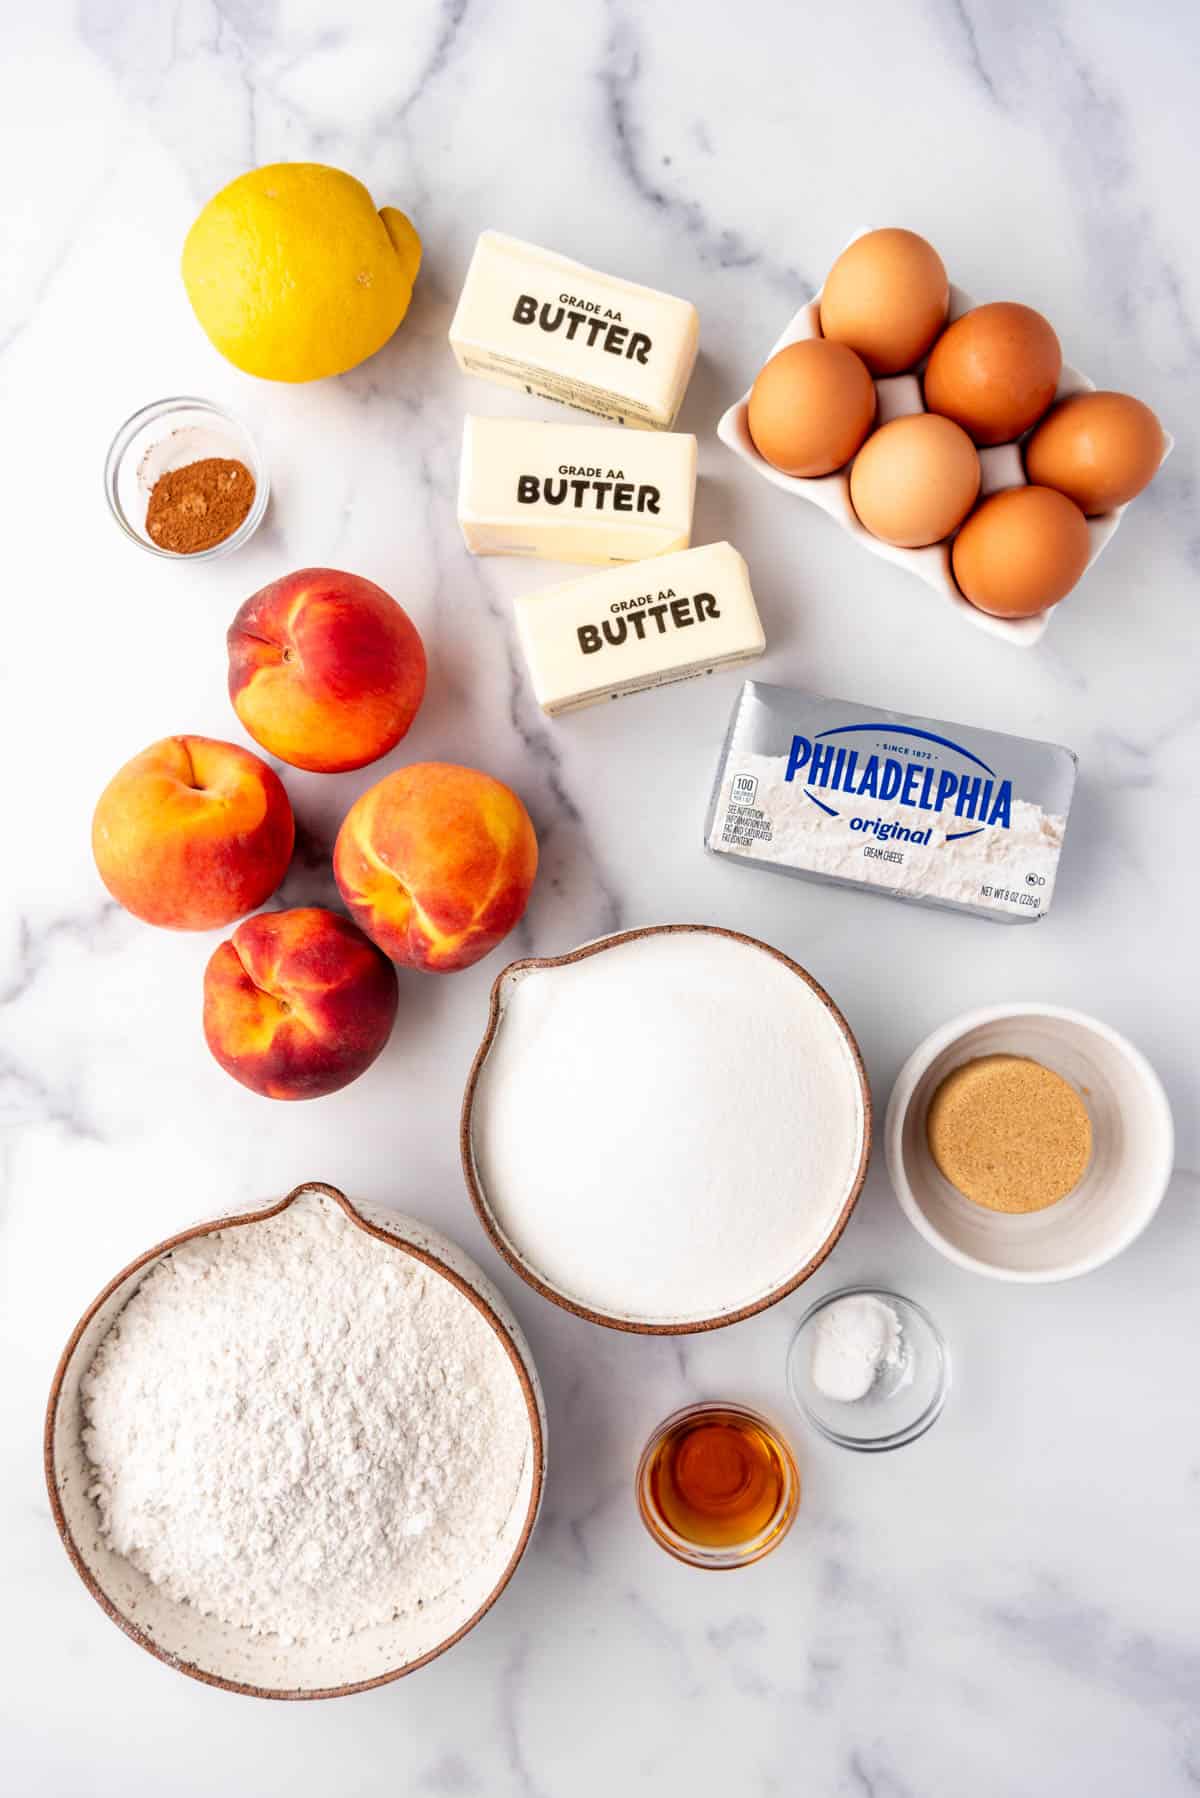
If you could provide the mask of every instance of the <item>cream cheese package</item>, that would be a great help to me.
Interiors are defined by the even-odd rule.
[[[705,674],[759,656],[766,645],[744,560],[729,543],[717,543],[595,573],[525,595],[515,601],[517,629],[539,704],[549,715]]]
[[[1007,922],[1034,922],[1045,915],[1051,904],[1076,776],[1076,756],[1062,746],[839,701],[805,692],[748,681],[734,710],[711,799],[704,842],[711,853],[754,866]]]
[[[699,334],[698,311],[687,301],[598,272],[554,253],[492,231],[483,231],[478,240],[448,336],[457,362],[464,371],[636,428],[668,430],[673,426],[695,363]]]
[[[624,563],[688,548],[690,540],[696,478],[697,443],[690,434],[637,432],[608,426],[549,423],[503,418],[471,417],[465,419],[457,512],[467,549],[475,555],[521,555],[592,564]]]

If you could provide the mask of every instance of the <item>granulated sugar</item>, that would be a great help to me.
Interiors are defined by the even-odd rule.
[[[835,1017],[807,983],[765,951],[715,933],[654,934],[611,946],[576,962],[527,973],[509,991],[499,1029],[478,1080],[471,1120],[477,1177],[500,1230],[519,1257],[560,1293],[591,1309],[639,1321],[692,1321],[735,1311],[757,1301],[800,1271],[826,1240],[853,1188],[864,1142],[864,1108],[857,1065]]]
[[[327,1197],[306,1193],[279,1217],[191,1240],[154,1268],[119,1315],[83,1381],[84,1445],[95,1475],[92,1493],[109,1544],[173,1597],[233,1624],[290,1641],[333,1639],[413,1611],[468,1576],[490,1553],[515,1501],[531,1437],[524,1395],[506,1350],[477,1307],[446,1279],[414,1258],[365,1234]]]

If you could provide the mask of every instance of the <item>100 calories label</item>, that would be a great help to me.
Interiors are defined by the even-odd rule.
[[[1051,904],[1076,776],[1076,757],[1063,746],[863,706],[756,682],[746,682],[732,718],[716,780],[706,830],[706,846],[712,853],[791,874],[1013,922],[1037,921]]]

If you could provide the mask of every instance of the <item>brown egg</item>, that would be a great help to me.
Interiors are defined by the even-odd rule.
[[[804,478],[824,476],[845,465],[860,447],[874,420],[876,397],[872,380],[862,360],[845,346],[818,338],[787,345],[769,360],[754,382],[749,401],[748,426],[756,449],[771,465],[789,475]]]
[[[1002,491],[984,500],[964,524],[953,544],[952,561],[954,576],[963,595],[979,609],[1004,618],[1034,615],[1057,604],[1076,584],[1088,563],[1089,543],[1087,524],[1079,507],[1059,493],[1043,486],[1023,486]]]
[[[1025,447],[1025,465],[1029,480],[1055,489],[1072,499],[1088,516],[1104,513],[1128,502],[1148,485],[1160,465],[1166,446],[1163,430],[1155,414],[1136,398],[1113,391],[1075,393],[1059,402],[1036,429]]]
[[[910,368],[924,356],[944,324],[949,304],[949,285],[946,270],[936,251],[925,239],[906,229],[889,228],[868,232],[849,245],[830,270],[820,300],[820,325],[825,338],[845,344],[861,356],[873,376],[887,376]]]
[[[977,307],[950,325],[934,346],[924,374],[925,405],[929,410],[954,419],[982,447],[1015,440],[1045,412],[1053,398],[1062,366],[1061,346],[1049,322],[1033,309],[1016,303],[1001,302]]]
[[[978,495],[981,476],[978,454],[968,435],[953,421],[928,412],[894,419],[871,434],[856,458],[850,476],[851,501],[862,525],[875,536],[898,547],[915,548],[933,544],[949,536],[968,514]]]

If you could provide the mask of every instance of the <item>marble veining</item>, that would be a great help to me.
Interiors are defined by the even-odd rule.
[[[0,81],[5,255],[0,273],[0,388],[11,482],[0,686],[5,839],[0,935],[0,1547],[6,1628],[0,1643],[0,1779],[15,1798],[379,1795],[910,1798],[1177,1798],[1200,1791],[1200,1450],[1196,1422],[1198,1205],[1194,795],[1200,743],[1195,657],[1200,309],[1194,76],[1200,21],[1182,0],[1133,9],[1068,0],[862,0],[853,6],[524,0],[173,0],[51,2],[7,19]],[[291,567],[341,563],[393,590],[417,619],[431,655],[428,702],[390,763],[441,757],[483,766],[522,792],[542,840],[542,877],[511,954],[553,954],[618,926],[688,919],[745,929],[797,957],[832,992],[860,1039],[879,1113],[910,1048],[954,1011],[1026,996],[1090,1010],[1133,1037],[1160,1070],[1177,1113],[1180,1171],[1151,1231],[1110,1268],[1063,1288],[1011,1289],[957,1273],[907,1227],[877,1160],[843,1240],[807,1289],[737,1328],[687,1340],[640,1340],[595,1329],[538,1300],[491,1252],[470,1210],[457,1161],[458,1102],[504,953],[452,980],[404,976],[394,1041],[362,1082],[317,1105],[270,1107],[223,1076],[200,1037],[201,975],[214,940],[149,931],[108,902],[90,863],[88,824],[98,788],[127,756],[172,730],[243,738],[226,696],[223,633],[242,598]],[[547,1386],[551,1453],[544,1515],[519,1576],[475,1633],[412,1680],[335,1706],[256,1705],[178,1678],[127,1642],[84,1594],[51,1528],[40,1473],[41,1412],[56,1357],[81,1309],[130,1257],[177,1227],[308,1178],[424,1216],[475,1255],[516,1307]],[[696,541],[729,537],[747,557],[770,645],[761,678],[1070,744],[1082,773],[1053,914],[1028,933],[753,875],[707,861],[699,848],[707,793],[739,675],[718,676],[549,723],[534,706],[512,626],[511,598],[570,571],[464,555],[453,514],[462,413],[543,415],[538,403],[457,375],[444,336],[477,232],[492,225],[695,300],[702,353],[680,423],[701,439]],[[714,422],[851,232],[867,221],[926,231],[969,292],[1027,300],[1053,318],[1071,361],[1153,403],[1179,440],[1170,462],[1033,653],[1013,652],[958,622],[911,581],[741,469],[715,441]],[[392,345],[343,380],[290,390],[247,381],[214,355],[190,315],[176,269],[185,228],[208,194],[250,164],[281,157],[334,161],[415,217],[426,257],[410,316]],[[773,1410],[789,1428],[805,1490],[792,1537],[762,1565],[713,1581],[662,1556],[636,1519],[631,1473],[646,1433],[671,1408],[720,1394]],[[785,1348],[807,1300],[858,1280],[884,1280],[929,1306],[952,1344],[957,1382],[937,1429],[901,1455],[857,1458],[806,1435],[784,1392]],[[122,541],[103,508],[99,473],[110,433],[134,407],[172,391],[205,394],[244,417],[271,466],[273,506],[248,550],[203,568],[166,568]],[[300,837],[279,903],[333,902],[328,853],[344,810],[384,766],[340,778],[287,773]],[[632,1018],[628,1079],[649,1079]]]

